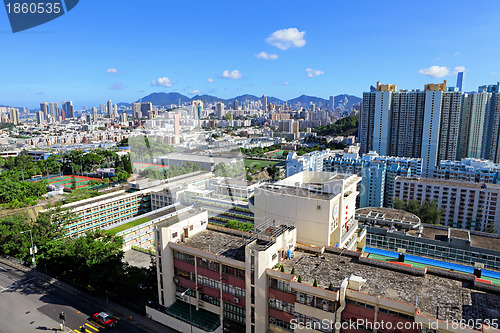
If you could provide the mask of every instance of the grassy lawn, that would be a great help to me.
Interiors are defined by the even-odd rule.
[[[152,220],[146,217],[144,217],[133,221],[123,224],[111,229],[107,230],[108,233],[112,235],[115,235],[120,232],[128,229],[146,222]]]
[[[257,160],[249,159],[245,158],[244,161],[245,166],[248,167],[257,167],[261,169],[265,167],[271,166],[280,163],[284,163],[282,162],[275,161]]]

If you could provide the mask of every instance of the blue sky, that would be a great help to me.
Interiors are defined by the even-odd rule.
[[[427,83],[448,80],[453,86],[456,82],[455,67],[465,67],[465,90],[476,90],[478,85],[496,83],[500,77],[500,45],[496,42],[500,12],[500,2],[496,1],[301,1],[248,1],[81,0],[74,9],[61,17],[38,27],[14,34],[10,30],[6,11],[0,7],[0,58],[2,62],[0,73],[0,104],[35,107],[42,101],[72,100],[76,107],[97,105],[110,99],[114,102],[131,102],[152,92],[179,92],[191,97],[198,92],[227,98],[246,93],[288,99],[304,94],[324,97],[345,93],[359,96],[377,81],[396,84],[403,89],[418,89]],[[268,59],[255,57],[263,51]]]

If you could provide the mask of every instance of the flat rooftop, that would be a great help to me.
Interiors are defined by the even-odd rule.
[[[500,186],[495,184],[488,183],[488,184],[467,181],[447,180],[432,178],[409,177],[405,177],[397,176],[395,181],[409,181],[424,185],[439,185],[451,187],[467,188],[478,189],[482,189],[485,185],[487,189],[500,191]]]
[[[193,208],[185,212],[178,214],[161,221],[158,225],[159,227],[163,226],[166,227],[171,226],[179,222],[180,221],[196,216],[204,212],[203,210],[197,208]],[[153,219],[158,218],[175,211],[185,208],[187,207],[183,206],[179,206],[181,205],[174,207],[173,209],[169,209],[169,212],[163,212],[155,214],[153,214],[157,216],[153,218],[150,216],[146,216],[149,218]]]
[[[289,186],[278,184],[265,184],[254,191],[259,191],[260,189],[289,196],[305,197],[306,198],[324,200],[329,200],[333,199],[337,195],[341,192],[335,193],[329,193],[323,192],[319,190],[310,189],[306,187],[301,187]]]
[[[356,209],[356,214],[360,214],[367,215],[374,218],[380,217],[379,218],[398,220],[401,221],[407,221],[413,223],[420,223],[420,219],[415,215],[411,213],[401,210],[389,208],[377,207],[368,207]]]
[[[496,251],[500,251],[500,239],[498,235],[492,234],[480,233],[474,232],[470,233],[471,246],[474,247],[494,250]],[[418,236],[424,238],[436,240],[447,241],[448,233],[447,229],[430,225],[423,224],[423,234],[418,235],[418,230],[413,230],[408,232],[409,235]],[[462,235],[455,238],[464,239]],[[450,235],[454,238],[454,232]]]
[[[184,239],[184,242],[180,243],[197,249],[226,257],[232,259],[245,262],[245,247],[247,238],[217,231],[209,230],[204,230],[188,238]]]
[[[300,251],[296,251],[293,258],[283,261],[285,272],[290,272],[294,266],[296,276],[301,276],[302,283],[312,285],[316,277],[319,288],[328,288],[331,281],[338,289],[344,279],[352,274],[362,277],[367,280],[361,289],[361,292],[412,305],[418,305],[420,313],[435,318],[439,306],[439,320],[447,320],[476,319],[497,318],[500,313],[500,296],[470,289],[464,286],[464,282],[445,278],[429,274],[422,276],[415,276],[359,263],[357,258],[326,252],[320,256]]]

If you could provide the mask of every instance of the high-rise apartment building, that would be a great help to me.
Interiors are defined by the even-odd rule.
[[[234,110],[238,110],[239,108],[239,103],[237,99],[235,99],[233,103],[233,108]]]
[[[151,102],[144,102],[142,103],[141,104],[141,113],[142,117],[148,117],[148,113],[153,110],[153,107]]]
[[[361,154],[373,150],[382,155],[409,157],[421,157],[423,161],[424,175],[431,177],[435,166],[441,159],[455,159],[457,152],[462,98],[460,92],[453,90],[447,92],[446,81],[441,84],[429,84],[425,86],[424,91],[411,91],[403,90],[397,91],[397,85],[382,85],[378,81],[376,87],[372,87],[371,91],[363,94],[363,104],[360,119],[360,138]]]
[[[63,101],[62,104],[62,111],[64,112],[65,116],[65,118],[74,118],[75,116],[74,111],[74,107],[72,103],[72,101]]]
[[[48,106],[47,102],[41,102],[40,105],[40,111],[44,114],[45,118],[46,120],[48,115],[49,114],[48,111]]]
[[[107,103],[107,114],[111,117],[112,117],[114,113],[112,101],[110,100],[108,100]]]
[[[142,117],[141,108],[141,103],[135,102],[133,103],[132,104],[132,116],[135,118],[140,118]]]
[[[218,119],[222,119],[224,118],[226,114],[225,107],[224,103],[220,102],[217,102],[216,107],[216,115]]]
[[[18,125],[20,122],[19,113],[19,109],[17,108],[10,108],[9,111],[9,116],[10,122],[11,124]]]
[[[48,113],[51,117],[53,122],[59,121],[60,119],[60,114],[59,107],[57,102],[49,102],[48,105]]]
[[[45,122],[45,116],[43,112],[41,111],[37,111],[36,115],[37,119],[37,124],[40,125],[44,124]]]
[[[264,95],[262,97],[262,109],[265,113],[267,110],[267,106],[268,104],[267,97],[268,96]]]

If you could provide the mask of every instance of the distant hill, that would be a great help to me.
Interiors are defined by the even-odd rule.
[[[179,93],[173,92],[166,93],[162,92],[158,93],[153,93],[135,102],[150,102],[154,105],[158,105],[162,106],[166,105],[182,103],[191,101],[191,99]]]
[[[318,97],[310,96],[306,95],[302,95],[298,97],[290,100],[289,99],[289,103],[293,105],[294,104],[300,103],[301,107],[306,107],[310,105],[311,102],[315,104],[316,106],[321,107],[327,107],[328,105],[328,100]]]
[[[362,100],[363,99],[356,96],[344,94],[342,94],[340,95],[334,96],[335,104],[337,105],[341,102],[345,104],[346,108],[350,108],[354,105],[360,103]]]
[[[206,95],[198,95],[194,96],[191,100],[199,100],[203,101],[204,104],[208,104],[215,103],[219,101],[221,101],[223,100],[215,96],[204,94]]]
[[[138,102],[150,102],[154,105],[164,106],[173,104],[184,103],[188,103],[194,100],[200,100],[207,104],[212,104],[220,101],[228,105],[234,104],[233,103],[236,98],[240,104],[250,101],[261,101],[263,96],[258,96],[247,94],[242,95],[227,99],[222,99],[212,95],[197,95],[191,98],[176,92],[167,93],[161,92],[159,93],[153,93],[137,101]],[[286,102],[291,105],[299,103],[303,107],[308,107],[312,101],[317,107],[326,108],[324,107],[329,107],[329,100],[318,97],[305,95],[298,96],[299,97],[286,101],[270,96],[267,97],[268,103],[278,104],[282,104]],[[355,104],[359,103],[363,99],[352,95],[343,94],[335,96],[335,104],[338,105],[340,103],[344,104],[347,108],[351,108]],[[122,102],[123,103],[118,103],[118,106],[130,106],[130,104]]]

